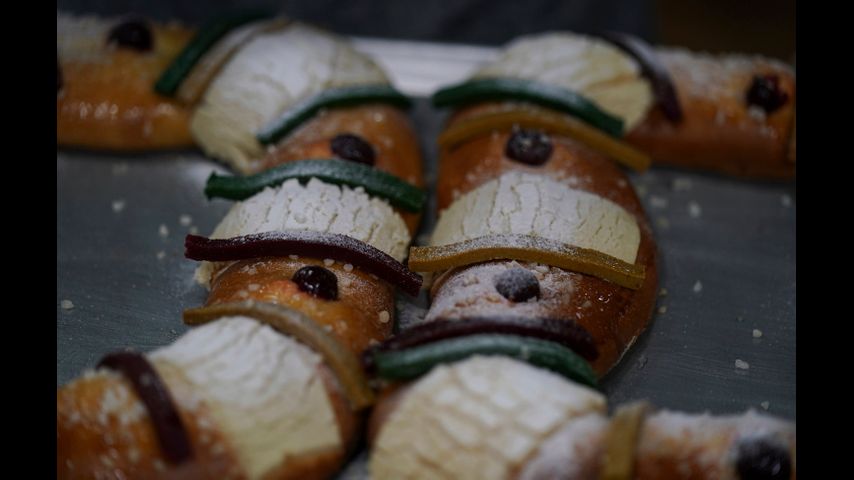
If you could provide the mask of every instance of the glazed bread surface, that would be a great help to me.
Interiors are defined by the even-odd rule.
[[[57,97],[57,144],[62,146],[121,151],[128,151],[188,147],[194,145],[189,129],[190,109],[153,92],[153,86],[163,71],[191,38],[193,31],[177,24],[153,24],[149,21],[153,39],[152,50],[143,52],[108,44],[108,33],[123,19],[88,16],[76,16],[57,12],[57,37],[58,65],[61,82]]]

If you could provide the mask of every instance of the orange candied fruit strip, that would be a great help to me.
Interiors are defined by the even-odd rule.
[[[440,148],[449,149],[474,136],[497,130],[510,129],[516,126],[524,128],[536,128],[551,133],[568,136],[636,171],[645,171],[651,165],[651,158],[644,153],[568,115],[560,114],[539,107],[527,106],[526,107],[480,115],[454,123],[439,136],[438,141]]]
[[[583,248],[544,238],[515,234],[496,234],[446,245],[429,247],[410,247],[408,265],[412,271],[431,272],[498,259],[509,259],[541,263],[597,277],[634,290],[638,289],[642,286],[645,275],[645,266],[631,264],[609,255],[591,249]]]

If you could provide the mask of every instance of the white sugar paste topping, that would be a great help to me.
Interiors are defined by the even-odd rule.
[[[357,52],[344,40],[331,34],[300,23],[295,23],[282,30],[260,35],[242,48],[226,64],[210,85],[191,120],[191,132],[207,154],[228,161],[239,170],[245,172],[250,168],[250,161],[264,155],[264,149],[255,137],[262,127],[278,117],[296,102],[330,88],[368,84],[388,84],[387,76],[371,59]]]
[[[605,398],[597,392],[570,382],[551,372],[509,358],[476,356],[460,362],[436,367],[427,375],[415,382],[385,423],[376,441],[370,461],[371,478],[505,478],[534,452],[549,435],[572,418],[594,412],[605,413]]]
[[[607,417],[598,413],[593,413],[572,420],[543,442],[536,454],[521,469],[517,478],[521,480],[574,479],[597,478],[600,467],[599,463],[603,452],[602,443],[608,424]]]
[[[224,432],[250,478],[259,478],[270,469],[279,465],[285,456],[340,447],[341,441],[332,405],[317,371],[322,359],[307,347],[267,326],[247,317],[229,317],[194,328],[171,345],[157,350],[149,356],[158,369],[177,368],[207,405],[220,430]]]
[[[508,77],[532,80],[569,89],[583,95],[604,110],[622,119],[625,123],[625,130],[629,131],[645,117],[653,102],[651,87],[646,79],[641,76],[640,68],[633,58],[603,40],[565,32],[555,32],[520,37],[508,45],[499,59],[478,71],[474,78],[499,77]]]
[[[640,233],[635,217],[614,202],[584,191],[573,189],[548,177],[518,172],[509,172],[462,196],[441,214],[431,239],[431,245],[445,245],[494,234],[518,234],[544,238],[605,253],[629,263],[635,262],[640,240]]]
[[[411,239],[404,220],[385,201],[370,197],[360,188],[352,189],[348,187],[327,184],[312,177],[303,187],[296,179],[290,179],[277,188],[267,188],[246,200],[235,204],[215,229],[210,238],[228,238],[245,235],[286,230],[304,230],[345,235],[368,244],[390,255],[398,261],[402,261],[407,252],[407,247]],[[203,261],[196,273],[196,280],[208,286],[212,270],[212,264]]]

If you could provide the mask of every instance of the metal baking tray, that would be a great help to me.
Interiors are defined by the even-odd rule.
[[[655,168],[646,173],[629,175],[641,198],[654,230],[660,254],[660,294],[652,324],[601,385],[612,406],[632,399],[647,399],[660,407],[692,412],[735,413],[752,408],[792,420],[796,419],[796,383],[795,246],[796,202],[794,182],[756,182],[673,169]],[[147,351],[170,343],[188,329],[181,322],[181,310],[203,304],[207,292],[192,279],[196,263],[183,258],[183,238],[191,231],[209,234],[228,209],[230,201],[206,200],[201,190],[209,173],[226,169],[196,151],[125,155],[57,150],[57,386],[64,384],[98,361],[103,354],[126,347]],[[411,113],[423,147],[426,179],[436,181],[436,139],[446,114],[431,108],[426,98],[437,86],[459,81],[481,63],[497,55],[491,48],[356,38],[356,48],[375,56],[400,89],[419,98]],[[426,304],[423,296],[415,303],[400,296],[398,310],[410,321]],[[431,203],[420,233],[430,232],[435,214],[435,202]],[[344,477],[364,477],[364,462],[356,461]]]

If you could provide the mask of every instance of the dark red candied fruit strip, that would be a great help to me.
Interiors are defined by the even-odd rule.
[[[175,464],[180,464],[193,458],[193,454],[189,437],[168,389],[156,371],[143,354],[136,352],[116,352],[105,355],[98,363],[98,367],[111,369],[120,373],[132,384],[135,391],[145,406],[147,410],[163,453],[167,460]]]
[[[598,350],[591,335],[572,319],[509,317],[472,317],[455,320],[442,318],[410,328],[372,347],[363,354],[363,365],[370,371],[373,367],[373,357],[375,353],[401,350],[445,339],[485,333],[497,333],[531,337],[558,343],[572,350],[586,360],[593,361],[598,357]]]
[[[345,235],[302,230],[284,230],[286,231],[268,232],[224,239],[215,239],[189,234],[185,240],[185,257],[194,260],[217,261],[229,261],[263,257],[280,257],[290,255],[297,255],[315,258],[329,258],[348,263],[374,275],[413,296],[418,296],[423,279],[389,255],[365,243]]]

